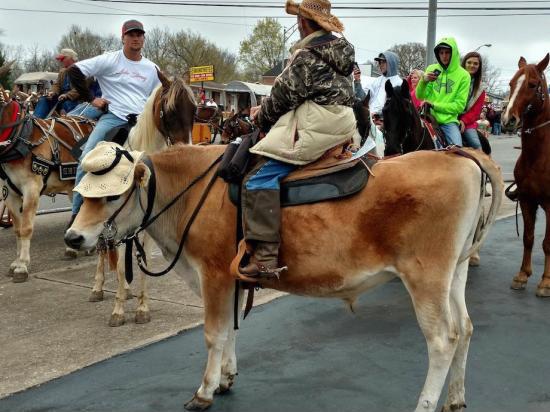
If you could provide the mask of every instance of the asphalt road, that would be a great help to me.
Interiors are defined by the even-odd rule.
[[[427,357],[425,343],[415,319],[408,295],[400,282],[391,282],[364,295],[354,316],[341,301],[303,298],[287,296],[255,309],[247,320],[242,323],[238,341],[239,375],[230,394],[217,397],[211,411],[404,411],[414,409],[427,371]],[[521,241],[515,234],[514,217],[496,222],[483,249],[481,266],[470,270],[467,292],[467,303],[475,329],[470,348],[466,382],[468,411],[550,411],[550,390],[548,382],[550,336],[548,332],[550,300],[535,298],[535,288],[543,268],[543,255],[540,247],[544,219],[541,214],[538,226],[534,262],[535,275],[524,292],[510,291],[509,284],[521,261]],[[201,326],[168,339],[94,365],[48,383],[0,400],[0,411],[167,411],[182,410],[183,402],[190,398],[199,385],[206,359]]]

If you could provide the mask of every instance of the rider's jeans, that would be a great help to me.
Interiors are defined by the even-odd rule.
[[[469,147],[471,147],[475,149],[480,149],[481,145],[479,137],[476,129],[474,128],[469,128],[464,131],[463,136],[464,146]]]
[[[92,150],[98,143],[104,140],[107,133],[114,128],[127,124],[127,121],[120,118],[109,112],[100,117],[93,131],[90,135],[83,149],[76,175],[75,186],[77,185],[85,174],[81,167],[81,163],[86,154]],[[83,202],[82,196],[78,192],[73,192],[72,214],[77,214]]]
[[[49,99],[46,95],[39,98],[39,99],[32,115],[37,118],[45,119],[53,108],[57,105],[59,99],[55,96]],[[61,105],[59,109],[63,110],[67,113],[74,109],[77,105],[77,103],[67,99]]]
[[[85,103],[81,103],[68,113],[69,116],[82,116],[94,120],[98,119],[103,113],[102,111],[94,106],[87,102],[83,102]]]
[[[448,145],[455,145],[462,146],[462,138],[460,130],[457,123],[449,123],[447,124],[439,124],[440,127],[443,131],[445,135]]]

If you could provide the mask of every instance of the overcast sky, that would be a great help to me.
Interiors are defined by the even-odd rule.
[[[283,25],[289,27],[295,22],[295,17],[285,19],[284,0],[280,0],[281,9],[239,8],[195,6],[154,5],[99,2],[88,0],[0,0],[0,15],[1,27],[4,33],[0,40],[7,45],[29,47],[36,45],[44,48],[53,49],[72,23],[106,34],[111,33],[119,35],[122,21],[135,17],[143,22],[146,30],[155,26],[168,28],[173,31],[190,29],[199,33],[223,48],[238,53],[240,41],[249,35],[258,18],[264,16],[278,17]],[[464,53],[486,43],[492,44],[491,48],[483,47],[480,51],[490,59],[491,63],[501,69],[503,86],[517,69],[517,62],[521,54],[530,62],[540,61],[550,49],[550,2],[530,1],[517,2],[488,0],[484,2],[473,2],[468,0],[452,3],[447,0],[439,0],[439,7],[486,6],[548,7],[549,11],[476,11],[460,12],[440,10],[437,25],[437,38],[449,35],[456,37],[460,51]],[[356,61],[363,62],[397,43],[426,41],[427,17],[374,17],[388,15],[426,15],[425,11],[334,10],[332,10],[344,22],[346,38],[356,46]],[[419,7],[426,6],[427,2],[412,0],[387,1],[333,0],[332,6],[348,6],[353,3],[362,5]],[[538,15],[528,16],[480,16],[485,13],[501,14],[508,13],[532,13]],[[454,14],[467,13],[476,16],[443,17],[444,14]],[[16,9],[58,11],[53,13],[9,10]],[[230,0],[203,0],[204,3],[222,3]],[[83,13],[111,13],[115,15],[96,15]],[[142,14],[159,14],[168,16],[147,16]],[[252,1],[242,0],[241,5]]]

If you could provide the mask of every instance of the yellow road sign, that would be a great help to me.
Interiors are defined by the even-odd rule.
[[[190,82],[213,81],[214,79],[214,69],[212,65],[208,66],[198,66],[190,68]]]

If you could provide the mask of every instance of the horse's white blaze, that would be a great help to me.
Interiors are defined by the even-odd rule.
[[[505,113],[503,119],[505,124],[509,121],[510,113],[510,112],[514,105],[518,94],[519,94],[519,91],[522,87],[522,85],[525,80],[525,75],[521,75],[518,79],[516,83],[516,87],[512,96],[511,97]]]

